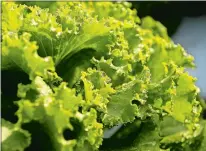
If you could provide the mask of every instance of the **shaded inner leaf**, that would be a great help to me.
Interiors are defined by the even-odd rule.
[[[93,66],[91,62],[90,61],[94,55],[95,54],[95,50],[91,49],[82,49],[82,50],[72,55],[70,58],[62,60],[58,66],[56,68],[58,75],[60,75],[64,80],[68,82],[69,86],[71,87],[80,79],[81,73],[82,71],[86,71],[87,69],[88,68]]]

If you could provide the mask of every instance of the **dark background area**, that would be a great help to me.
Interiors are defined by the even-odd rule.
[[[206,1],[180,1],[152,1],[130,1],[133,5],[132,7],[138,10],[138,16],[141,18],[146,16],[150,16],[154,18],[155,20],[160,21],[163,25],[167,27],[169,36],[173,35],[184,17],[196,17],[204,15],[206,15]]]

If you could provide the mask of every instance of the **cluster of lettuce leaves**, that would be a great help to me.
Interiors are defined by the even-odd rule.
[[[205,122],[202,118],[203,107],[197,98],[199,90],[195,85],[195,79],[184,71],[184,67],[194,67],[193,57],[187,54],[181,46],[174,44],[167,34],[166,28],[149,17],[140,20],[136,14],[136,10],[131,10],[131,4],[127,2],[55,2],[50,9],[18,4],[11,2],[2,2],[2,62],[1,66],[3,83],[1,91],[2,103],[2,151],[40,150],[59,151],[186,151],[206,151],[206,135]],[[104,131],[111,127],[122,124],[122,128],[109,139],[103,139]]]

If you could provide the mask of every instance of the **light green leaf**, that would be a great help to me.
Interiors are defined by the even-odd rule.
[[[97,116],[95,110],[93,109],[83,114],[77,111],[82,104],[81,96],[76,96],[75,91],[66,87],[66,83],[61,83],[59,87],[54,88],[54,94],[51,90],[46,84],[41,77],[36,77],[31,85],[22,86],[24,85],[19,86],[19,95],[23,99],[17,102],[19,108],[17,112],[18,119],[18,124],[28,123],[32,121],[36,121],[45,127],[44,131],[46,131],[51,139],[55,150],[63,151],[66,150],[74,150],[88,145],[92,150],[97,148],[101,144],[102,138],[102,125],[96,121]],[[64,136],[63,134],[65,130],[72,132],[74,136]],[[72,139],[67,140],[66,137],[72,137]],[[25,93],[20,93],[23,89]]]
[[[49,57],[41,58],[37,53],[38,46],[37,46],[35,42],[30,42],[30,37],[32,36],[28,33],[24,33],[23,35],[19,37],[15,34],[11,36],[9,35],[4,34],[3,36],[2,51],[2,70],[14,69],[18,69],[23,71],[27,73],[31,79],[38,75],[46,78],[48,73],[47,74],[48,70],[53,71],[55,70],[53,62],[51,57]]]
[[[111,79],[109,77],[108,78],[104,72],[96,70],[89,68],[87,72],[82,72],[81,80],[83,81],[84,85],[84,91],[86,104],[88,105],[88,109],[90,107],[96,107],[96,108],[98,111],[106,113],[107,111],[107,103],[109,102],[108,98],[109,100],[110,95],[115,93],[115,91],[111,86],[111,82],[110,84]],[[86,106],[85,108],[87,108]]]
[[[89,3],[85,3],[86,7],[91,10],[94,14],[94,15],[98,15],[99,20],[100,19],[104,18],[113,17],[118,20],[124,21],[127,20],[134,21],[132,22],[139,23],[140,21],[140,20],[138,16],[136,16],[136,10],[132,10],[131,7],[132,6],[131,3],[125,2],[112,3],[110,2],[98,2],[100,3],[92,2],[87,2]]]
[[[31,141],[31,137],[28,131],[22,129],[17,125],[11,123],[3,119],[1,119],[2,125],[1,130],[2,134],[1,132],[2,137],[1,142],[2,146],[2,150],[7,151],[24,151],[24,149],[30,145]]]
[[[108,110],[108,113],[104,115],[103,119],[103,123],[107,125],[112,125],[120,123],[123,123],[132,122],[138,114],[138,107],[136,104],[132,104],[132,101],[136,99],[139,94],[142,94],[145,90],[145,86],[142,82],[138,81],[132,81],[128,83],[126,83],[124,84],[117,89],[116,88],[116,93],[111,95],[109,102],[107,106]]]
[[[159,22],[154,20],[152,17],[148,16],[146,17],[145,17],[142,19],[141,26],[143,29],[148,29],[152,31],[154,35],[157,35],[165,39],[166,40],[170,40],[170,38],[168,36],[166,27],[165,27]]]

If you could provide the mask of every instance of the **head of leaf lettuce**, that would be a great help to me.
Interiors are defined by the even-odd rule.
[[[200,90],[195,86],[195,79],[185,72],[184,67],[194,67],[193,57],[185,52],[181,45],[174,44],[167,34],[166,28],[160,23],[149,17],[139,20],[136,10],[131,10],[131,4],[127,2],[56,2],[52,4],[52,9],[18,4],[11,2],[2,2],[2,63],[1,67],[2,79],[1,97],[2,101],[2,150],[7,151],[39,150],[60,151],[126,151],[131,150],[144,151],[148,150],[157,151],[190,151],[194,150],[201,151],[205,150],[206,135],[205,122],[201,116],[204,105],[202,105],[197,97]],[[103,139],[104,130],[120,124],[124,125],[110,139]]]

